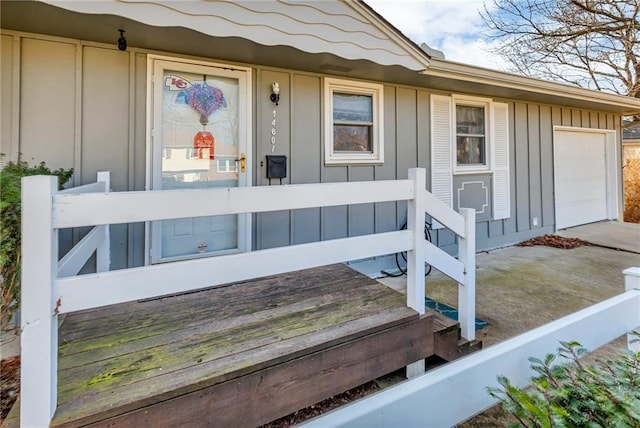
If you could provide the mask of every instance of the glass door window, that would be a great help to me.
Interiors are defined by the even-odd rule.
[[[248,185],[247,168],[242,171],[237,160],[249,153],[248,146],[247,94],[246,81],[247,71],[237,71],[180,62],[156,61],[154,65],[154,96],[152,184],[152,190],[226,188]],[[248,216],[223,215],[217,216],[179,219],[156,222],[152,225],[151,261],[156,262],[229,253],[247,250]]]

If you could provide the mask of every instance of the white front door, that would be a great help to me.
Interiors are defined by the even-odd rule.
[[[150,134],[151,138],[150,157],[150,190],[158,190],[248,186],[251,182],[250,167],[250,70],[156,57],[151,57],[149,66],[152,71]],[[153,222],[151,226],[150,262],[154,263],[250,250],[250,214],[179,219]]]

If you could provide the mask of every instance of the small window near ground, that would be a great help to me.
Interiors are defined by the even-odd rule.
[[[327,120],[325,131],[325,163],[330,164],[371,163],[383,163],[382,114],[382,85],[327,78],[325,82],[325,116]]]

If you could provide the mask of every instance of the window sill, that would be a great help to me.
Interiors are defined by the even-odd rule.
[[[455,176],[462,175],[470,175],[487,174],[491,174],[494,172],[490,169],[488,168],[485,168],[481,169],[476,169],[470,170],[472,169],[466,170],[459,170],[453,171],[453,175]]]
[[[360,165],[380,165],[384,164],[384,160],[376,159],[355,159],[352,158],[348,159],[325,159],[325,166],[338,166],[355,165],[353,164]]]

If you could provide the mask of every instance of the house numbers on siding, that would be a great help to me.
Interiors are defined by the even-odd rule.
[[[271,153],[274,153],[276,141],[276,126],[277,120],[276,115],[277,117],[277,112],[274,108],[273,113],[273,119],[271,123],[272,124],[271,133],[271,141],[270,139],[271,147]]]

